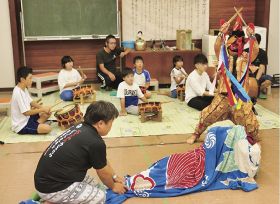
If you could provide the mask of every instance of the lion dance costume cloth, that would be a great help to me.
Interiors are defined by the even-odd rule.
[[[233,28],[233,31],[226,42],[226,35],[222,34],[218,36],[215,45],[216,56],[219,57],[219,64],[217,72],[219,76],[218,85],[218,92],[215,96],[211,104],[201,112],[199,123],[196,127],[194,134],[197,138],[207,129],[207,127],[216,122],[229,119],[235,124],[244,126],[248,137],[248,141],[253,144],[259,141],[259,124],[255,115],[252,109],[253,105],[245,89],[248,89],[248,83],[249,65],[256,57],[258,53],[258,45],[253,35],[246,39],[242,28],[242,24],[240,18],[238,18]],[[247,60],[244,60],[243,55],[244,55],[243,51],[244,45],[248,42],[249,44],[249,53],[247,53]],[[239,71],[239,79],[237,80],[233,73]],[[249,27],[254,30],[254,25],[250,23]],[[245,70],[240,66],[244,65],[245,61]],[[221,20],[221,24],[223,24],[224,20]]]

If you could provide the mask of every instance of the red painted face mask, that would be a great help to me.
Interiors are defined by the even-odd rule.
[[[239,37],[233,36],[237,38],[236,39],[229,47],[230,51],[234,52],[235,54],[236,52],[239,57],[242,53],[244,48],[244,44],[243,39],[245,37]]]

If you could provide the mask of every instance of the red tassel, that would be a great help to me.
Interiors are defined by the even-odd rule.
[[[238,30],[242,31],[242,22],[240,17],[238,16],[236,20],[235,25],[233,27],[233,31],[237,31]]]
[[[249,23],[248,25],[255,33],[255,27],[253,23]]]
[[[244,46],[242,41],[243,39],[242,38],[238,38],[236,43],[237,43],[238,52],[238,56],[242,56],[241,55],[243,51]]]
[[[223,76],[226,87],[228,93],[228,97],[230,105],[232,106],[236,103],[234,103],[232,91],[230,87],[229,86],[226,75],[225,76],[224,65],[223,63],[221,69],[222,76]]]
[[[221,26],[226,22],[225,19],[220,19],[220,26]]]

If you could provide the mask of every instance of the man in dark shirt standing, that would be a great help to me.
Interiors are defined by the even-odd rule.
[[[35,187],[42,200],[51,203],[65,203],[69,204],[84,203],[92,204],[93,203],[105,203],[106,196],[104,191],[88,176],[86,176],[87,170],[93,167],[96,171],[101,181],[109,188],[116,193],[123,194],[126,190],[123,179],[117,176],[107,160],[106,155],[106,146],[101,136],[107,135],[112,127],[113,120],[118,117],[118,111],[112,103],[103,101],[99,101],[92,104],[87,108],[83,123],[74,126],[67,130],[50,144],[41,157],[34,175]]]
[[[105,44],[104,48],[97,52],[96,59],[97,76],[101,81],[102,83],[101,88],[106,88],[107,90],[111,90],[112,88],[117,89],[119,84],[122,80],[120,72],[117,72],[115,60],[116,62],[116,57],[120,56],[120,58],[124,57],[126,55],[130,52],[130,49],[126,48],[117,48],[116,45],[117,42],[115,37],[112,35],[108,35],[106,38]]]
[[[258,82],[260,92],[259,97],[262,98],[266,98],[265,96],[267,88],[268,87],[271,85],[272,77],[268,75],[265,74],[266,70],[266,67],[268,63],[268,60],[266,52],[263,49],[259,48],[259,52],[258,55],[254,61],[252,62],[250,67],[249,68],[249,76],[252,77],[256,78],[256,79]],[[261,35],[259,34],[255,34],[256,39],[258,43],[259,45],[261,41]]]

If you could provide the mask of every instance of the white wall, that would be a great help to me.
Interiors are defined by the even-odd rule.
[[[11,29],[10,22],[9,9],[8,0],[1,0],[0,3],[0,17],[1,21],[0,38],[0,88],[5,88],[12,87],[15,85],[14,74],[14,68],[13,53],[12,46]]]
[[[269,27],[268,46],[268,66],[267,73],[271,75],[273,74],[280,73],[280,69],[279,71],[280,65],[279,60],[280,56],[279,49],[280,44],[279,43],[279,0],[270,0],[270,12]]]

